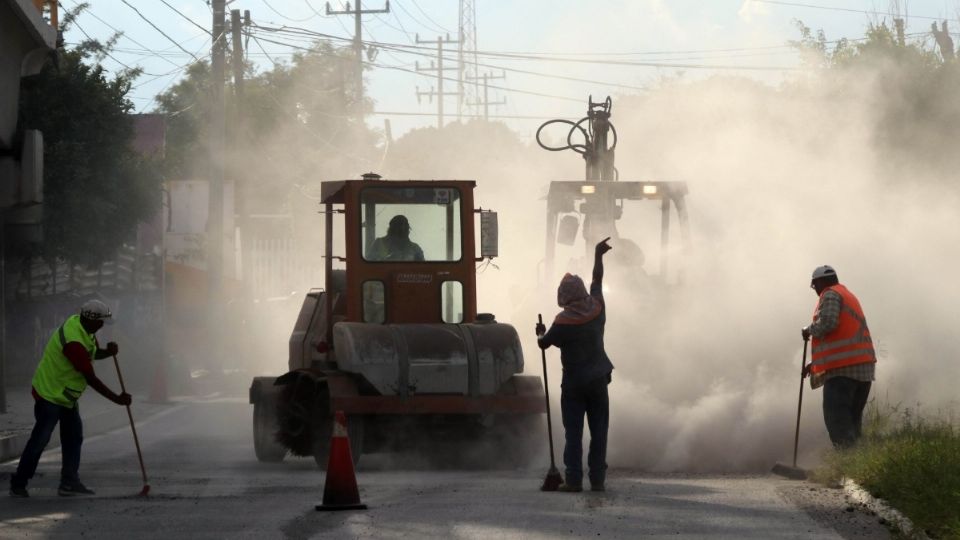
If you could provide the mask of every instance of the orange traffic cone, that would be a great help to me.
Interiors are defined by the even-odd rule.
[[[368,508],[360,500],[353,463],[347,429],[346,417],[342,411],[337,411],[335,415],[322,504],[315,507],[319,511],[362,509]]]

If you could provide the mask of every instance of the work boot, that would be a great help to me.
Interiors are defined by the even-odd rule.
[[[591,487],[590,490],[594,492],[605,492],[605,487],[604,483],[600,482],[602,483],[591,483]]]
[[[85,486],[80,482],[78,481],[74,483],[66,484],[61,483],[58,489],[58,495],[63,496],[88,495],[93,495],[96,493]]]
[[[29,494],[26,488],[22,486],[15,486],[11,485],[9,492],[9,496],[16,498],[28,498]]]
[[[576,485],[572,484],[562,483],[557,489],[557,491],[562,492],[583,492],[582,485]]]

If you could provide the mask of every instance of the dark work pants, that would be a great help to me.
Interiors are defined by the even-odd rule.
[[[582,485],[583,472],[582,457],[582,443],[585,414],[590,432],[590,441],[588,458],[589,476],[592,485],[601,485],[605,482],[607,436],[609,420],[608,378],[606,376],[585,385],[569,389],[563,388],[561,392],[561,407],[563,424],[565,429],[565,447],[563,457],[566,470],[565,480],[567,484],[577,486]]]
[[[68,408],[37,398],[34,408],[35,425],[20,459],[17,470],[11,478],[11,486],[16,487],[25,487],[34,474],[43,451],[47,445],[55,428],[59,421],[62,454],[61,485],[79,482],[78,472],[83,438],[82,431],[82,423],[78,405],[73,408]]]
[[[824,382],[823,411],[825,423],[831,440],[836,448],[846,448],[851,446],[861,437],[863,411],[867,402],[871,386],[871,382],[858,381],[847,377],[834,377]]]

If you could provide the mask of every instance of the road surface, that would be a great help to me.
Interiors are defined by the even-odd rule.
[[[181,402],[137,424],[152,489],[148,498],[137,498],[142,483],[130,432],[126,428],[86,439],[80,477],[98,495],[82,498],[58,498],[59,450],[48,450],[30,487],[30,499],[5,498],[0,506],[0,538],[14,538],[535,538],[589,537],[598,538],[782,538],[827,539],[858,537],[874,538],[887,532],[867,516],[844,511],[842,497],[827,489],[766,476],[718,476],[654,475],[622,470],[611,470],[607,493],[542,493],[537,490],[546,470],[511,471],[397,470],[386,456],[366,456],[357,477],[367,511],[315,512],[322,496],[324,476],[310,459],[288,459],[282,464],[259,464],[253,455],[250,428],[251,407],[240,399]],[[15,461],[0,465],[4,478],[15,468]]]

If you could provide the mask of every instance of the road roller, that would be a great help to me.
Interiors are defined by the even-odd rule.
[[[541,377],[524,374],[524,356],[516,327],[477,310],[476,269],[498,255],[498,213],[474,206],[475,180],[386,180],[370,172],[359,179],[321,182],[324,262],[323,287],[307,292],[289,340],[288,371],[282,375],[253,378],[248,397],[253,407],[253,440],[256,457],[263,462],[281,462],[286,455],[312,456],[321,469],[327,465],[334,415],[341,410],[346,416],[351,453],[355,462],[364,454],[395,452],[466,466],[518,465],[529,459],[545,439],[545,401]]]

